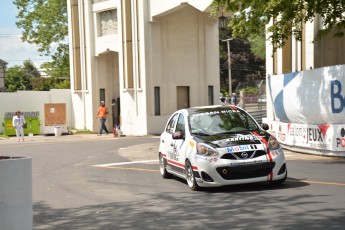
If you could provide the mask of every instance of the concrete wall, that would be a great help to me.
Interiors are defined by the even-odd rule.
[[[321,68],[319,67],[330,66],[340,64],[345,64],[345,39],[344,37],[338,38],[334,38],[332,32],[330,34],[315,43],[316,50],[314,60],[315,58],[315,68]]]
[[[162,132],[169,116],[177,109],[177,86],[189,86],[189,94],[190,106],[199,106],[208,104],[208,86],[213,86],[214,92],[214,103],[217,103],[217,99],[220,91],[219,74],[218,30],[216,22],[210,21],[208,13],[203,13],[190,6],[186,7],[160,17],[154,18],[154,23],[149,25],[151,33],[148,37],[146,49],[148,54],[152,57],[146,65],[148,67],[146,77],[148,128],[148,132],[154,134]],[[154,116],[154,87],[160,87],[161,95],[161,116]]]
[[[151,16],[153,17],[155,16],[167,14],[177,10],[181,7],[184,7],[184,5],[189,4],[203,12],[206,8],[208,8],[212,2],[212,0],[150,0],[150,6]]]
[[[40,117],[40,129],[42,134],[45,133],[44,124],[45,124],[44,115],[44,104],[49,103],[66,103],[66,113],[67,123],[70,127],[74,127],[74,117],[72,109],[71,93],[69,89],[53,89],[49,91],[20,91],[12,93],[0,93],[0,122],[1,126],[0,129],[0,133],[4,133],[3,121],[4,123],[4,116],[6,112],[14,112],[19,110],[23,112],[39,111]]]

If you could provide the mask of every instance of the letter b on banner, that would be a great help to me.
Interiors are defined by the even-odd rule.
[[[341,94],[342,88],[341,82],[337,80],[333,80],[335,81],[331,81],[331,99],[332,113],[341,113],[343,110],[345,106],[345,96],[344,98]],[[336,101],[338,101],[339,107],[336,107]],[[337,88],[337,92],[336,90]]]

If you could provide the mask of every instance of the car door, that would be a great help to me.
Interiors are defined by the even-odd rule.
[[[183,112],[181,112],[178,117],[175,128],[174,133],[173,131],[171,146],[172,144],[172,152],[170,156],[170,160],[169,163],[172,169],[183,177],[185,174],[185,161],[187,145],[186,136],[187,125],[186,124],[186,118]]]
[[[185,114],[181,113],[178,118],[175,129],[174,135],[179,135],[179,137],[175,137],[173,143],[173,153],[176,163],[179,168],[181,173],[184,173],[184,167],[186,152],[186,146],[187,148],[186,141],[186,128],[187,130],[186,123],[186,119]]]
[[[162,134],[161,137],[161,146],[160,151],[163,155],[168,161],[173,159],[173,149],[174,145],[173,144],[173,140],[172,136],[175,130],[175,128],[179,114],[180,113],[176,113],[172,115],[167,124],[166,128]]]
[[[186,127],[184,114],[179,112],[173,115],[169,121],[166,128],[161,140],[164,147],[164,152],[166,153],[165,157],[167,158],[167,162],[171,169],[177,173],[184,174],[185,149],[186,149],[185,133]]]

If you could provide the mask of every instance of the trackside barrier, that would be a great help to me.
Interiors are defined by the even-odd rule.
[[[31,158],[15,157],[0,156],[0,229],[27,230],[32,230],[33,224],[32,192],[32,162]]]
[[[318,125],[308,124],[288,123],[276,121],[271,121],[264,117],[263,121],[269,125],[269,129],[270,133],[276,137],[279,142],[289,149],[296,151],[314,154],[318,155],[337,156],[345,156],[345,128],[343,124],[324,124]]]

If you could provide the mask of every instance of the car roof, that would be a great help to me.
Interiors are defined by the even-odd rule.
[[[242,109],[236,106],[230,105],[209,105],[211,106],[206,106],[192,107],[185,109],[188,113],[189,114],[193,114],[197,113],[208,112],[220,110],[239,110],[243,111]]]

